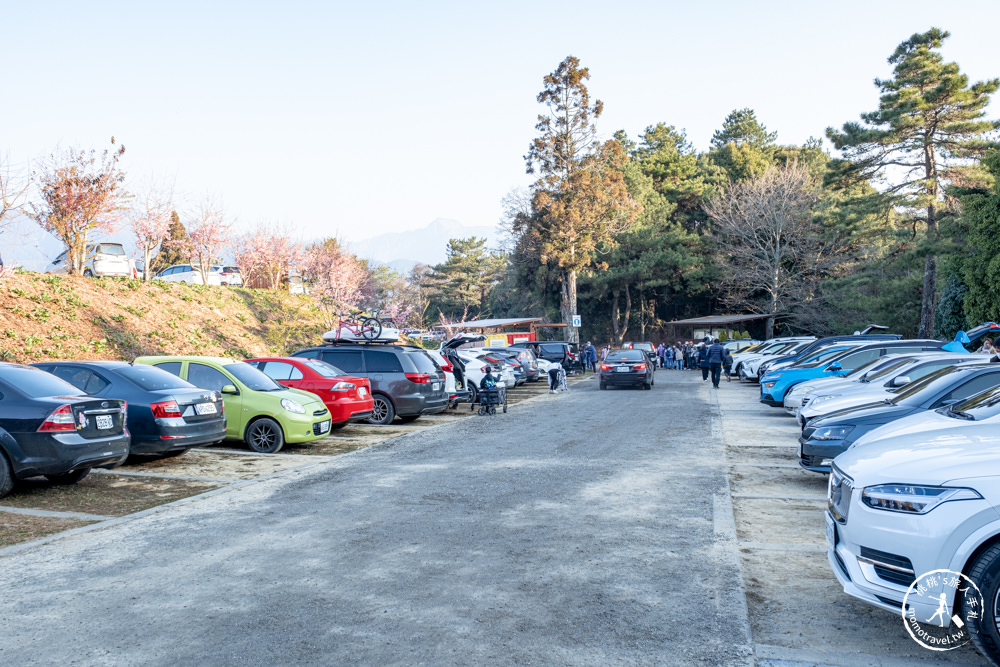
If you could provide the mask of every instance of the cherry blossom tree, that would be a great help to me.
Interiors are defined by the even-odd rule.
[[[125,174],[117,164],[126,149],[123,145],[116,146],[112,136],[112,148],[103,151],[70,149],[50,156],[38,176],[40,200],[32,205],[30,215],[41,227],[63,241],[68,251],[70,273],[79,275],[84,265],[89,234],[92,230],[107,233],[115,231],[129,197],[123,186]]]
[[[199,270],[204,284],[209,285],[208,277],[212,264],[220,259],[224,250],[232,239],[232,223],[226,218],[222,206],[212,196],[207,196],[195,211],[193,221],[190,225],[189,230],[192,264]]]
[[[22,211],[26,203],[26,199],[30,186],[30,180],[25,172],[17,171],[12,171],[8,155],[0,155],[0,230],[7,226],[13,217]]]
[[[144,280],[148,282],[152,277],[151,261],[157,250],[168,237],[173,213],[173,196],[172,189],[151,182],[147,187],[136,196],[128,216],[129,225],[137,241],[137,246],[143,253]]]
[[[260,222],[250,233],[240,236],[235,253],[235,262],[239,267],[243,278],[244,286],[269,289],[278,289],[283,277],[287,276],[290,268],[298,265],[304,257],[301,245],[292,238],[291,231],[283,225]]]
[[[361,297],[361,292],[367,278],[367,271],[363,263],[346,248],[338,239],[328,238],[322,241],[312,244],[305,249],[303,259],[303,268],[306,280],[310,283],[313,296],[326,316],[331,327],[335,324],[337,314],[356,307]]]

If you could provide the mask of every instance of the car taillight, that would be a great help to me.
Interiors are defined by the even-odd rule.
[[[352,383],[344,381],[339,381],[330,388],[330,392],[348,392],[356,389],[356,385]]]
[[[76,430],[76,425],[71,406],[67,404],[59,407],[51,413],[48,416],[37,430],[37,432],[63,432]]]
[[[484,375],[488,369],[488,367],[486,366],[482,366],[480,370]]]
[[[151,408],[154,418],[177,418],[182,417],[182,413],[176,401],[172,400],[168,401],[151,403]]]
[[[574,359],[576,358],[574,354],[571,352],[567,352],[568,358],[570,359]]]
[[[453,364],[449,361],[444,364],[440,366],[443,371],[451,373],[454,373],[454,368]]]
[[[405,377],[411,382],[421,384],[430,382],[431,378],[429,374],[419,373],[404,373]]]
[[[646,363],[639,363],[634,366],[635,369],[644,370],[648,367]]]
[[[601,367],[602,370],[607,370],[613,367],[611,366],[606,364],[602,364]]]

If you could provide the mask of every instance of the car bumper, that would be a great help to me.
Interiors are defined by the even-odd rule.
[[[16,435],[16,446],[5,440],[10,450],[10,461],[16,478],[23,478],[48,474],[61,474],[82,468],[107,468],[117,466],[127,458],[131,438],[127,430],[124,434],[97,439],[86,439],[75,433],[29,433]]]
[[[334,424],[358,421],[357,415],[362,414],[366,415],[365,419],[371,416],[373,408],[373,401],[370,397],[366,399],[346,398],[338,401],[326,402],[325,404],[330,413],[332,422]]]
[[[935,570],[947,569],[961,571],[964,566],[965,553],[956,564],[956,550],[980,527],[996,522],[999,514],[984,500],[972,500],[942,504],[925,515],[910,515],[873,509],[863,506],[856,496],[851,501],[851,510],[846,524],[838,524],[827,512],[825,521],[834,525],[834,543],[828,542],[828,559],[835,575],[846,593],[877,607],[900,615],[908,587],[915,579]],[[926,623],[936,612],[937,604],[918,603],[919,599],[929,600],[932,596],[922,594],[914,607],[918,620]],[[941,592],[954,593],[945,587]]]
[[[130,449],[131,453],[144,454],[155,454],[209,444],[223,440],[226,436],[227,423],[225,418],[222,419],[179,426],[162,426],[151,432],[133,433]]]
[[[302,443],[314,441],[329,435],[332,422],[329,411],[325,411],[325,415],[316,415],[308,414],[300,415],[292,413],[284,415],[279,421],[284,432],[286,443]],[[326,425],[325,431],[323,427],[324,421]]]
[[[641,373],[610,373],[606,374],[602,373],[600,377],[600,381],[605,384],[611,386],[637,386],[647,384],[651,378],[651,374]]]
[[[783,401],[773,398],[770,393],[761,395],[760,402],[761,402],[772,407],[783,407]]]

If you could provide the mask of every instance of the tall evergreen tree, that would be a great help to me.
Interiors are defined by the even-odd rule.
[[[439,311],[451,318],[466,312],[479,316],[487,311],[491,289],[500,281],[505,262],[503,255],[490,252],[485,238],[470,237],[465,239],[449,239],[446,261],[434,267],[424,280],[430,289],[430,307],[432,315]]]
[[[964,281],[969,291],[964,295],[964,309],[970,326],[985,321],[997,321],[1000,316],[1000,151],[990,151],[983,161],[984,165],[994,177],[993,187],[974,190],[961,197],[964,219],[968,229],[967,241],[969,250],[964,262]]]
[[[171,220],[167,237],[161,245],[160,252],[151,259],[149,272],[153,275],[162,270],[176,264],[187,263],[191,261],[192,251],[190,238],[186,228],[181,221],[177,212],[173,211],[171,215]]]
[[[528,173],[537,173],[540,177],[533,186],[532,211],[514,220],[514,232],[522,241],[527,237],[542,263],[558,269],[561,288],[560,313],[567,324],[577,311],[577,278],[579,273],[591,265],[593,252],[599,244],[610,242],[614,233],[627,226],[636,213],[635,205],[628,195],[621,169],[625,156],[619,144],[613,140],[599,145],[593,120],[600,116],[604,105],[599,101],[591,101],[585,82],[590,77],[588,68],[581,68],[578,58],[569,55],[551,75],[544,76],[544,87],[536,99],[548,108],[548,114],[538,115],[537,135],[525,157]],[[567,341],[578,342],[579,335],[576,327],[568,326],[566,332]]]
[[[938,50],[950,33],[933,27],[929,32],[914,35],[899,45],[888,61],[894,68],[892,78],[875,82],[881,93],[878,110],[862,114],[862,123],[849,122],[839,131],[829,127],[826,134],[848,159],[840,175],[842,179],[858,178],[868,180],[886,178],[891,184],[876,195],[883,210],[904,209],[910,212],[903,220],[915,229],[919,225],[923,227],[922,247],[925,254],[918,336],[930,337],[934,332],[939,224],[943,216],[942,200],[946,183],[961,175],[965,179],[978,177],[969,159],[980,157],[988,145],[985,134],[999,126],[996,122],[985,120],[985,109],[991,96],[1000,86],[1000,80],[996,79],[971,85],[956,63],[945,63]]]
[[[732,111],[724,120],[722,129],[715,132],[711,141],[710,158],[716,164],[725,169],[730,179],[740,181],[762,174],[772,163],[777,133],[768,131],[757,119],[754,110],[747,108]]]

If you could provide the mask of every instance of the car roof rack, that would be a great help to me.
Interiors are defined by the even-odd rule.
[[[394,341],[386,340],[345,340],[340,339],[336,340],[323,340],[322,343],[325,346],[354,345],[360,345],[389,346],[391,345],[400,346],[400,343],[398,339]]]

